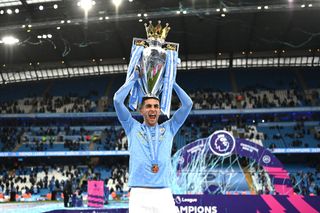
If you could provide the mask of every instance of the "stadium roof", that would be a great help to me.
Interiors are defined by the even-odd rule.
[[[252,57],[305,56],[320,55],[320,26],[319,22],[320,2],[316,0],[305,1],[297,0],[246,0],[211,1],[207,0],[182,0],[178,1],[168,0],[155,1],[145,0],[125,0],[117,7],[109,0],[96,0],[87,16],[76,0],[0,0],[0,38],[10,35],[18,39],[16,44],[6,46],[3,39],[0,43],[0,59],[1,69],[10,69],[10,67],[22,67],[30,65],[34,68],[44,66],[58,65],[63,66],[122,63],[127,64],[129,57],[133,37],[146,38],[144,24],[151,20],[155,23],[160,20],[164,23],[168,22],[172,26],[166,41],[180,43],[179,56],[185,61],[199,59],[246,57]]]

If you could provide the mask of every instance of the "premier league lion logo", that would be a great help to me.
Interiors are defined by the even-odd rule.
[[[214,146],[215,144],[215,148],[219,150],[219,152],[224,152],[229,148],[229,144],[224,134],[219,134],[216,140],[215,141]]]
[[[175,199],[176,204],[181,204],[181,197],[179,196],[178,195]]]
[[[222,156],[226,156],[231,154],[235,147],[235,140],[233,136],[228,132],[223,130],[221,130],[213,133],[209,138],[209,145],[211,150],[215,155]]]

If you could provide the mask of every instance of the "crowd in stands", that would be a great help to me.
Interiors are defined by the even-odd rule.
[[[86,165],[64,165],[28,166],[20,165],[13,168],[1,165],[0,174],[0,195],[10,196],[13,202],[15,199],[15,195],[23,196],[27,195],[32,196],[36,195],[43,196],[50,194],[50,199],[54,200],[61,196],[62,193],[68,192],[70,196],[76,193],[77,195],[87,192],[87,180],[100,180],[104,181],[106,192],[108,194],[114,194],[119,197],[129,192],[128,181],[128,166],[123,164],[118,163],[110,167],[101,166],[94,167]],[[305,195],[320,195],[320,169],[319,164],[315,169],[301,170],[297,168],[290,172],[290,177],[295,193]],[[251,168],[250,172],[253,178],[253,182],[255,189],[258,194],[274,194],[275,192],[272,186],[272,180],[264,170],[259,166]]]
[[[34,110],[35,113],[39,113],[52,112],[50,113],[59,112],[67,113],[76,112],[91,112],[95,110],[96,104],[94,101],[87,99],[83,97],[77,97],[79,96],[72,97],[66,96],[68,97],[54,97],[48,96],[50,97],[46,97],[43,99],[35,99],[33,106],[36,106]]]
[[[193,109],[197,110],[206,109],[244,109],[263,108],[286,107],[291,107],[312,106],[316,103],[312,100],[317,100],[316,96],[307,95],[302,92],[298,90],[291,89],[285,90],[260,90],[256,89],[244,90],[240,92],[231,92],[215,91],[211,89],[204,90],[200,90],[189,92],[190,96],[194,103]],[[319,90],[309,90],[305,93],[314,93],[319,95]],[[174,103],[178,104],[176,99]]]
[[[128,142],[124,130],[119,126],[88,126],[84,127],[70,126],[66,125],[65,127],[54,126],[40,127],[0,127],[0,151],[57,151],[102,150],[128,150]],[[283,126],[271,123],[268,127],[261,128],[260,125],[247,125],[249,124],[216,126],[210,119],[197,119],[193,118],[187,120],[178,132],[174,139],[174,147],[173,152],[185,145],[198,139],[207,137],[217,130],[224,129],[233,133],[236,138],[246,138],[260,145],[262,145],[270,149],[279,148],[297,148],[316,147],[320,148],[320,129],[319,124],[306,125],[302,122],[292,123],[291,126]]]
[[[80,194],[83,192],[87,192],[87,180],[103,180],[107,189],[110,194],[113,192],[120,194],[126,193],[129,191],[128,184],[128,166],[117,164],[111,167],[113,168],[99,167],[95,168],[87,165],[72,166],[70,165],[66,166],[62,165],[42,166],[26,166],[20,165],[12,167],[7,167],[1,164],[0,175],[0,194],[7,196],[11,196],[13,202],[15,199],[15,195],[25,196],[26,195],[37,195],[46,196],[50,193],[50,199],[55,200],[58,195],[64,194],[64,196],[70,196],[75,193]]]
[[[19,166],[15,168],[6,168],[3,164],[1,169],[0,184],[0,193],[6,195],[15,194],[22,195],[29,194],[33,195],[50,192],[54,197],[56,192],[62,192],[67,180],[71,181],[72,185],[72,191],[76,192],[76,189],[80,188],[84,189],[81,180],[85,174],[86,170],[78,168],[71,166],[30,166],[32,167]]]
[[[264,133],[264,139],[267,140],[269,139],[273,141],[271,144],[269,144],[268,148],[272,149],[280,147],[276,144],[283,143],[284,143],[286,147],[297,148],[304,148],[315,147],[320,148],[320,139],[319,134],[320,134],[318,126],[306,126],[305,127],[304,122],[297,122],[296,124],[291,127],[286,127],[277,125],[273,126],[270,126],[269,129],[275,131],[275,133],[271,135]]]
[[[110,193],[114,192],[119,193],[125,193],[129,191],[128,180],[129,177],[128,168],[126,165],[118,165],[120,164],[113,166],[111,172],[111,176],[105,180],[106,183]]]
[[[289,174],[294,193],[304,195],[320,195],[320,168],[318,164],[316,168],[311,167],[306,170],[305,168],[301,169],[298,167],[291,171],[289,171]],[[272,194],[275,192],[272,186],[272,181],[267,173],[263,169],[261,166],[256,166],[251,168],[252,170],[250,171],[253,178],[253,182],[258,193],[259,194]]]
[[[52,126],[50,127],[30,127],[26,128],[22,127],[0,127],[0,151],[13,151],[18,147],[17,151],[49,151],[56,150],[56,146],[60,144],[63,145],[63,150],[67,151],[92,150],[128,150],[128,141],[123,129],[119,125],[118,127],[112,126],[79,127],[72,127],[68,126],[62,127]],[[92,148],[89,148],[90,144],[92,144]],[[18,148],[22,146],[21,150]]]
[[[250,168],[250,172],[255,190],[257,193],[258,194],[274,194],[275,192],[274,187],[273,189],[272,184],[269,175],[264,171],[263,167],[260,166],[256,164],[256,165]]]
[[[0,143],[1,151],[12,150],[15,148],[16,144],[21,142],[21,140],[22,132],[17,129],[19,128],[11,127],[3,127],[1,128],[0,129]]]
[[[84,145],[91,141],[91,135],[95,135],[92,131],[88,131],[83,128],[75,129],[69,127],[69,126],[62,127],[64,128],[58,127],[42,127],[35,129],[29,128],[25,130],[23,134],[22,141],[26,146],[30,148],[31,151],[35,150],[38,151],[45,151],[53,148],[54,144],[63,143],[64,148],[70,151],[85,150]],[[92,140],[97,140],[94,136]],[[75,137],[69,137],[73,135]]]
[[[67,151],[90,150],[128,150],[128,142],[124,130],[119,125],[99,126],[92,127],[86,126],[57,125],[53,126],[4,126],[0,127],[0,151],[21,151],[21,147],[25,151],[45,151],[56,150],[57,145],[62,145],[62,149]],[[106,168],[92,168],[88,166],[39,166],[27,167],[19,166],[13,169],[6,168],[2,165],[0,172],[0,194],[8,195],[12,192],[19,194],[38,194],[46,190],[53,195],[57,192],[66,191],[66,185],[71,185],[71,192],[86,190],[85,180],[104,180],[107,187],[111,193],[125,193],[129,190],[127,185],[128,177],[128,166],[119,164],[115,164],[111,169],[110,175],[104,176]],[[173,152],[185,145],[198,139],[207,137],[216,130],[223,129],[232,132],[236,138],[245,138],[271,149],[280,147],[280,143],[287,147],[297,148],[302,147],[320,147],[320,125],[306,126],[302,123],[297,123],[291,128],[278,125],[272,125],[268,128],[274,133],[270,134],[259,129],[257,125],[251,125],[243,124],[218,126],[210,119],[189,118],[181,128],[174,139]],[[285,90],[261,89],[253,89],[249,88],[238,92],[226,92],[209,89],[192,90],[188,92],[194,103],[193,110],[238,109],[286,107],[319,106],[320,89],[306,90],[291,89]],[[42,97],[32,97],[11,101],[0,102],[0,114],[25,113],[61,113],[114,111],[111,97],[102,96],[97,99],[72,94],[67,96],[56,96],[46,95]],[[311,193],[319,195],[320,166],[314,171],[296,171],[290,176],[296,193],[307,195]],[[264,171],[256,172],[257,176],[257,184],[262,187],[258,189],[259,193],[266,194],[271,193],[270,181]],[[174,93],[172,103],[172,110],[178,109],[180,103]],[[311,139],[317,142],[312,146],[306,141]],[[272,143],[264,143],[268,140],[272,140]]]
[[[211,122],[205,119],[195,121],[191,120],[187,120],[175,137],[174,141],[178,149],[185,145],[198,139],[207,137],[213,133],[214,131],[223,129],[233,133],[235,138],[244,138],[272,150],[276,148],[320,148],[320,128],[318,122],[303,122],[301,121],[293,123],[266,123],[251,125],[243,123],[236,125],[214,126],[214,122]],[[264,125],[264,129],[260,127]],[[273,130],[270,133],[269,130]]]
[[[103,130],[101,140],[100,140],[96,143],[97,145],[97,150],[127,150],[128,148],[128,143],[127,138],[125,134],[123,129],[119,127],[117,129],[112,126],[113,127],[108,127]]]
[[[218,91],[211,89],[201,89],[194,91],[190,91],[189,94],[194,103],[193,108],[194,110],[211,109],[244,109],[263,108],[286,107],[316,106],[319,102],[320,90],[318,89],[301,91],[296,89],[280,90],[260,90],[256,89],[244,90],[240,92],[228,92]],[[113,105],[111,99],[106,96],[99,97],[99,100],[93,100],[73,94],[73,96],[51,96],[27,98],[12,101],[0,102],[0,112],[9,114],[14,113],[70,113],[114,111]],[[173,94],[172,108],[176,110],[179,106],[179,102],[177,97]]]
[[[320,169],[319,164],[314,171],[299,171],[291,173],[290,176],[291,181],[294,188],[294,192],[298,194],[308,195],[312,194],[316,195],[320,195],[320,184],[319,186],[320,180]]]
[[[9,114],[14,113],[20,114],[21,113],[67,113],[92,112],[96,111],[97,103],[99,101],[94,101],[86,98],[78,96],[75,93],[74,96],[52,96],[38,97],[26,98],[13,101],[1,102],[0,105],[1,113],[5,113]]]

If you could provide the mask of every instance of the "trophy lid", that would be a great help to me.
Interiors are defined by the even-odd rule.
[[[170,28],[168,23],[166,23],[165,27],[162,27],[161,25],[161,21],[159,20],[157,25],[153,26],[152,21],[149,21],[149,27],[145,22],[145,28],[147,35],[148,39],[154,40],[158,40],[163,41],[165,40],[167,36],[169,31],[170,31]]]

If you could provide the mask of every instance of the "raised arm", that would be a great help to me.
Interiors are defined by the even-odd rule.
[[[119,122],[124,122],[128,120],[130,118],[131,114],[128,109],[125,105],[124,103],[125,99],[126,98],[137,79],[138,79],[139,75],[137,71],[135,71],[119,89],[115,94],[113,99],[114,105],[118,118],[121,121]]]
[[[192,108],[193,103],[191,99],[183,89],[176,83],[174,83],[173,87],[176,93],[179,98],[181,103],[181,107],[174,113],[172,119],[179,129],[179,127],[183,124],[190,112]]]

